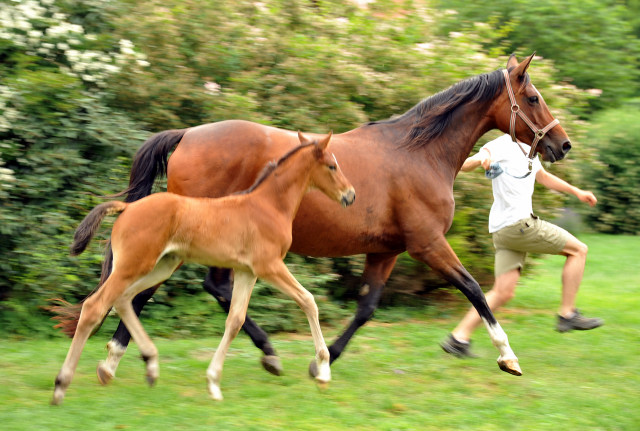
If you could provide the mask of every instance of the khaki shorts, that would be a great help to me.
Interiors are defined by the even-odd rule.
[[[569,232],[553,224],[542,220],[532,215],[531,217],[524,219],[493,233],[493,240],[496,251],[494,273],[496,277],[514,269],[522,269],[527,253],[558,254],[563,250],[568,240],[573,237]]]

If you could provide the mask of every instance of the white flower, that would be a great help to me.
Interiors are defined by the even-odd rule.
[[[220,93],[221,87],[220,85],[214,82],[206,82],[204,85],[206,92],[210,94],[215,95]]]

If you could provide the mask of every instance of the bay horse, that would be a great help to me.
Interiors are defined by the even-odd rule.
[[[135,295],[167,279],[184,262],[194,262],[206,265],[234,269],[233,295],[223,337],[207,371],[209,393],[215,400],[222,400],[220,381],[224,359],[229,346],[243,324],[252,289],[257,278],[265,280],[294,299],[303,310],[308,318],[316,350],[319,383],[327,384],[331,377],[329,353],[321,332],[317,307],[312,294],[296,281],[283,262],[292,240],[292,223],[304,195],[310,188],[316,188],[329,198],[347,207],[355,201],[355,191],[338,166],[335,156],[326,151],[331,135],[313,142],[299,133],[300,144],[274,163],[268,165],[265,171],[245,193],[219,198],[194,198],[168,193],[154,194],[132,203],[113,201],[98,205],[86,216],[77,229],[71,249],[72,256],[82,253],[106,216],[120,213],[112,229],[111,248],[113,255],[113,269],[107,280],[83,304],[77,328],[66,359],[56,379],[52,404],[60,404],[71,381],[85,343],[94,328],[101,322],[108,311],[114,306],[138,345],[146,366],[148,384],[153,385],[158,376],[158,351],[144,330],[131,304]]]
[[[430,266],[465,295],[483,319],[493,343],[499,350],[498,364],[502,370],[518,375],[521,371],[506,336],[487,305],[479,285],[463,266],[445,238],[454,214],[453,182],[462,164],[479,138],[491,129],[498,129],[528,144],[539,143],[535,148],[544,160],[552,162],[563,158],[572,146],[564,129],[556,123],[541,95],[532,83],[527,70],[533,58],[533,54],[520,63],[511,54],[506,68],[468,78],[426,99],[396,118],[372,122],[333,137],[332,149],[340,159],[343,169],[358,190],[358,200],[350,210],[338,215],[321,194],[311,193],[304,198],[293,225],[292,252],[319,257],[332,257],[367,254],[355,318],[329,348],[331,363],[338,358],[355,332],[371,318],[398,255],[406,250],[414,258]],[[126,200],[134,201],[150,194],[156,177],[168,174],[168,191],[189,196],[222,196],[241,190],[251,184],[263,164],[297,144],[289,131],[244,121],[230,120],[186,129],[165,131],[151,137],[139,150],[134,160]],[[108,344],[107,360],[98,364],[98,377],[105,384],[113,377],[130,339],[125,326],[121,324]],[[247,316],[243,328],[264,354],[261,364],[271,373],[280,374],[280,362],[264,331]],[[203,285],[227,312],[232,294],[228,269],[211,268]],[[62,309],[59,326],[67,333],[73,334],[78,311]],[[133,306],[138,314],[155,290],[150,289],[133,298]],[[103,265],[103,278],[110,273],[111,261],[108,253]],[[313,376],[317,372],[312,361],[310,369]]]

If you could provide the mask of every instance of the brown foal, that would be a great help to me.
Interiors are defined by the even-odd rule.
[[[315,345],[317,366],[320,371],[316,379],[319,383],[328,383],[331,377],[328,350],[322,335],[318,319],[318,310],[313,297],[290,273],[283,261],[292,241],[292,223],[304,195],[308,190],[316,188],[333,200],[348,206],[355,201],[355,191],[340,169],[334,155],[325,151],[332,135],[313,141],[298,133],[301,145],[290,151],[277,162],[268,165],[253,186],[243,193],[221,198],[191,198],[169,193],[158,193],[132,203],[115,201],[100,204],[88,214],[77,229],[71,251],[74,256],[83,251],[106,215],[121,213],[112,229],[113,270],[105,283],[83,303],[80,319],[67,356],[55,383],[53,404],[61,403],[72,378],[87,339],[111,307],[115,307],[136,342],[145,361],[147,381],[152,385],[158,377],[158,351],[144,330],[131,305],[132,298],[140,292],[169,278],[182,262],[191,262],[234,269],[234,289],[224,335],[207,371],[209,393],[216,400],[223,399],[219,384],[227,349],[243,324],[251,292],[257,278],[267,281],[294,299],[307,315]]]

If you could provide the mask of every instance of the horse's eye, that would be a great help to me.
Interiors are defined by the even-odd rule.
[[[529,102],[532,104],[537,104],[539,100],[537,96],[532,96],[530,97],[529,98]]]
[[[337,168],[336,165],[328,165],[329,170],[334,171],[336,171]]]

